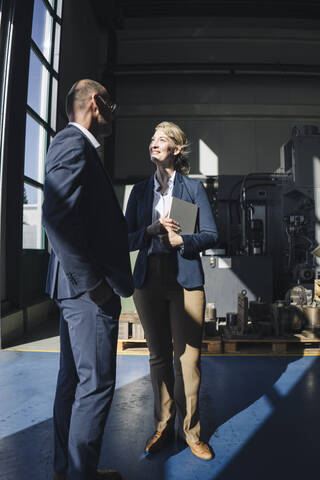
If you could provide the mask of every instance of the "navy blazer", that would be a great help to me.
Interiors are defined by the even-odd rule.
[[[185,288],[195,288],[204,284],[204,275],[199,252],[212,247],[217,241],[217,230],[212,211],[207,195],[202,183],[195,179],[190,179],[176,171],[173,190],[173,196],[198,205],[197,229],[198,233],[187,235],[182,235],[184,243],[184,250],[176,249],[177,279],[178,283]],[[129,198],[126,213],[126,218],[128,223],[129,239],[129,245],[130,251],[139,250],[133,275],[136,288],[141,288],[144,283],[146,275],[148,248],[149,250],[151,239],[145,239],[146,227],[152,223],[152,216],[154,181],[154,174],[150,178],[135,185],[132,190]]]
[[[95,149],[87,138],[77,127],[69,125],[55,136],[48,150],[45,173],[43,212],[43,223],[53,250],[50,257],[46,290],[52,298],[72,298],[92,289],[104,277],[116,294],[126,297],[133,293],[133,282],[129,257],[127,225],[109,177],[103,167]]]

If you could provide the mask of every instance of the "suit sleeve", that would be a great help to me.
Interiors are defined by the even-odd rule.
[[[87,246],[87,234],[82,217],[82,206],[85,199],[85,184],[87,161],[86,161],[84,140],[80,139],[76,142],[69,139],[61,145],[53,147],[48,154],[44,188],[43,221],[49,240],[61,264],[64,271],[76,290],[80,293],[90,290],[97,284],[102,277],[93,266]]]
[[[127,221],[128,227],[129,250],[132,251],[139,250],[148,246],[148,240],[145,239],[146,225],[138,225],[138,218],[139,200],[136,188],[134,185],[130,194],[126,210],[125,216]]]
[[[194,202],[198,207],[198,219],[199,233],[187,235],[182,235],[184,246],[181,251],[181,255],[186,258],[190,257],[199,252],[212,247],[217,242],[218,234],[212,211],[206,192],[202,183],[197,181],[197,188]]]

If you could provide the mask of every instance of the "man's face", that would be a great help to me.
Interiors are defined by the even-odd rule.
[[[95,101],[98,108],[99,112],[96,118],[98,126],[98,134],[102,136],[108,136],[112,134],[112,129],[113,113],[115,109],[115,105],[111,101],[110,97],[106,90],[104,94],[95,94]]]

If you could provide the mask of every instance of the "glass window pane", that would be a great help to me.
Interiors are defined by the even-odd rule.
[[[34,187],[24,182],[23,226],[23,248],[28,249],[44,249],[44,234],[42,226],[42,210],[43,194],[42,190]]]
[[[53,66],[54,68],[58,73],[59,69],[59,63],[60,47],[61,26],[57,23],[56,24],[56,33],[55,38],[54,55]]]
[[[47,136],[46,130],[27,113],[26,126],[25,151],[25,164],[24,171],[25,175],[43,184],[44,172],[44,167],[46,150]]]
[[[54,130],[56,130],[56,126],[57,108],[57,97],[58,83],[56,79],[54,78],[52,78],[52,94],[51,113],[51,128]]]
[[[57,14],[61,19],[62,13],[62,8],[63,0],[57,0]]]
[[[44,4],[42,0],[34,0],[33,22],[32,27],[32,38],[35,42],[47,60],[50,61],[51,49],[52,29],[52,25],[53,21],[51,16],[49,12]]]
[[[27,101],[29,106],[35,110],[44,120],[47,120],[48,104],[48,95],[49,73],[45,66],[41,62],[31,48],[30,55],[29,71],[28,90],[28,97]]]

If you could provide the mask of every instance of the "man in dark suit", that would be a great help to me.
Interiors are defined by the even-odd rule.
[[[99,145],[95,137],[111,134],[114,107],[107,90],[97,82],[90,80],[80,80],[71,89],[67,96],[66,109],[70,124],[56,135],[51,144],[47,156],[44,191],[43,222],[52,248],[47,279],[47,291],[59,306],[61,315],[60,327],[61,347],[60,364],[54,408],[54,480],[71,480],[120,479],[121,475],[114,471],[97,471],[97,467],[104,428],[115,387],[116,351],[120,308],[120,296],[128,297],[134,292],[128,251],[127,226],[109,177],[101,163],[96,150]]]

